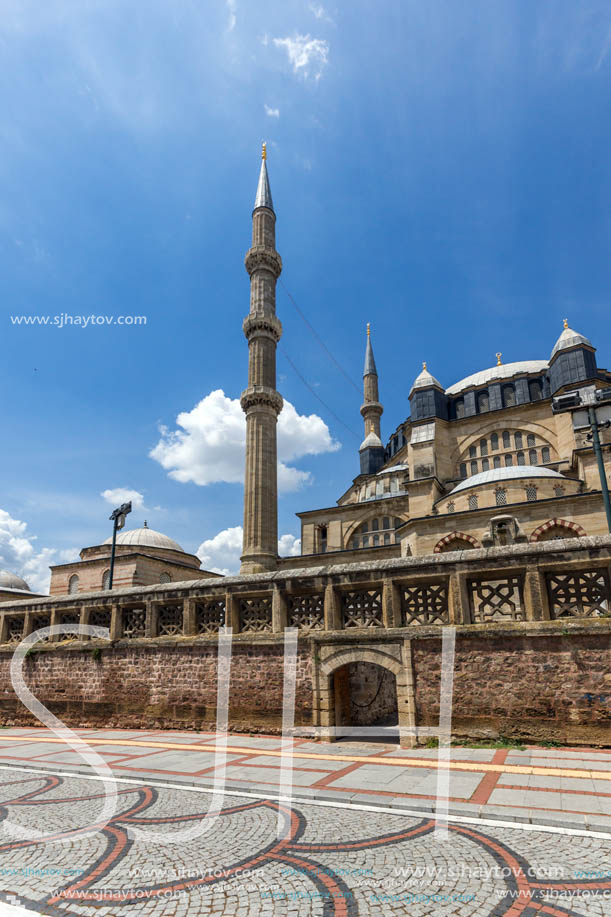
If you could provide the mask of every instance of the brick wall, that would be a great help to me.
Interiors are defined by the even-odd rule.
[[[45,649],[27,656],[24,673],[27,686],[54,714],[70,725],[107,725],[125,727],[152,727],[177,728],[214,726],[216,717],[216,648],[214,644],[169,645],[147,640],[147,645],[117,646],[102,649],[98,659],[92,649],[61,647]],[[230,687],[230,721],[232,730],[252,732],[279,732],[282,724],[283,648],[281,644],[248,644],[234,641]],[[0,721],[3,725],[36,721],[17,699],[12,689],[9,676],[10,654],[1,654],[0,659]],[[297,678],[296,723],[311,723],[312,687],[310,657],[303,647],[298,657]]]

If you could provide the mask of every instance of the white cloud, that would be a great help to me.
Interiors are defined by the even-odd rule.
[[[228,26],[228,30],[232,31],[235,27],[237,19],[236,18],[236,0],[226,0],[226,3],[229,15]]]
[[[280,112],[278,108],[272,108],[266,104],[264,106],[266,113],[269,117],[278,118],[280,117]]]
[[[221,390],[215,390],[205,397],[189,412],[181,412],[175,422],[180,429],[171,431],[164,427],[160,427],[161,439],[149,454],[167,470],[170,477],[182,483],[193,482],[202,486],[218,482],[242,483],[244,475],[246,420],[238,399],[231,399]],[[278,486],[282,492],[297,490],[312,479],[310,473],[285,464],[305,456],[335,451],[341,446],[333,440],[325,422],[317,415],[299,415],[291,403],[286,401],[278,421]]]
[[[114,507],[117,507],[126,502],[132,502],[132,510],[145,510],[143,495],[137,491],[126,488],[116,488],[114,489],[107,489],[100,494],[106,501]]]
[[[37,537],[27,533],[27,524],[10,516],[8,512],[0,509],[0,567],[16,573],[27,581],[33,592],[48,593],[50,576],[49,565],[77,560],[79,552],[76,548],[61,550],[46,548],[37,551],[34,543]]]
[[[333,21],[322,4],[318,3],[312,3],[309,5],[309,9],[315,17],[318,20],[327,22],[332,23]]]
[[[243,530],[241,526],[224,529],[212,538],[204,541],[196,551],[204,569],[225,575],[231,575],[239,572],[242,549]],[[280,556],[300,556],[301,540],[290,534],[283,534],[278,541],[278,549]]]
[[[326,40],[313,38],[309,35],[296,35],[294,37],[278,38],[273,39],[275,46],[285,48],[294,73],[301,74],[306,78],[311,76],[317,80],[321,77],[323,68],[328,62],[329,45]]]

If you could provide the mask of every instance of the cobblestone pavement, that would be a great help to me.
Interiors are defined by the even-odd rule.
[[[611,863],[609,839],[578,836],[567,831],[450,823],[446,840],[437,836],[432,819],[376,810],[366,811],[337,803],[319,804],[295,799],[290,805],[236,793],[225,797],[217,820],[207,813],[214,797],[205,787],[166,787],[151,780],[120,780],[117,812],[101,830],[91,831],[102,808],[102,783],[84,776],[32,773],[15,766],[0,771],[0,819],[5,827],[0,839],[0,899],[39,913],[53,915],[130,915],[143,913],[157,917],[316,915],[320,917],[353,917],[357,915],[437,915],[530,917],[611,914]],[[133,830],[161,833],[164,841],[177,831],[210,829],[179,843],[165,843],[158,837],[133,839]],[[24,829],[35,829],[41,835],[32,839],[22,837]],[[277,838],[278,813],[285,836]]]

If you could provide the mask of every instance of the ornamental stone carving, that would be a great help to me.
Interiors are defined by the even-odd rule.
[[[260,314],[254,313],[247,316],[244,320],[242,328],[247,339],[258,337],[266,337],[277,343],[280,339],[282,332],[282,325],[279,319],[273,315]]]
[[[282,261],[280,255],[274,250],[264,246],[253,246],[247,253],[245,257],[245,265],[247,272],[251,275],[258,270],[266,270],[271,272],[276,279],[280,276],[282,269]]]
[[[283,405],[283,398],[276,390],[260,385],[256,385],[250,387],[243,392],[240,399],[240,403],[243,411],[246,412],[254,407],[262,406],[271,408],[277,415],[281,412]]]

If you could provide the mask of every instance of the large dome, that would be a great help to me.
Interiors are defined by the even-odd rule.
[[[504,467],[481,472],[471,476],[460,482],[450,493],[455,494],[466,489],[498,481],[522,478],[554,478],[566,481],[567,479],[559,473],[551,469],[543,467],[526,465]]]
[[[30,588],[26,581],[13,572],[4,570],[0,570],[0,589],[13,589],[30,592]]]
[[[164,534],[150,528],[145,523],[144,527],[121,532],[117,535],[116,542],[119,545],[126,545],[143,546],[180,552],[185,553],[183,548],[175,541]],[[112,544],[112,537],[105,540],[104,544]]]
[[[447,395],[453,395],[469,388],[487,384],[492,381],[510,378],[519,374],[534,374],[542,372],[548,368],[547,360],[531,360],[502,364],[480,371],[464,378],[446,389]]]

